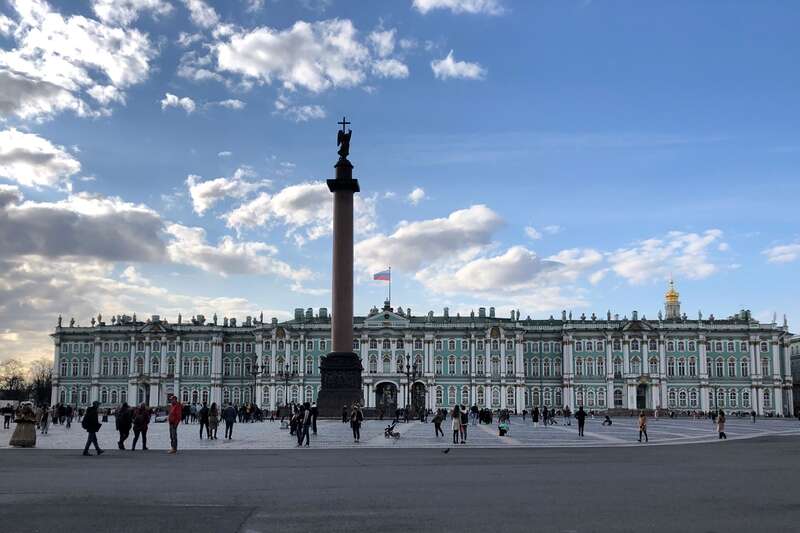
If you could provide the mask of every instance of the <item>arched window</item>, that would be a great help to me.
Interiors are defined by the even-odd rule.
[[[735,358],[732,357],[728,359],[728,376],[731,377],[735,377],[736,375],[736,362]]]
[[[500,373],[500,359],[497,357],[492,357],[491,362],[491,369],[492,377],[499,377]]]
[[[667,351],[672,352],[676,351],[675,350],[675,345],[674,341],[668,341],[667,344]]]
[[[677,350],[680,352],[685,352],[685,345],[684,341],[678,341],[677,346]]]
[[[397,373],[403,373],[404,371],[404,359],[402,355],[398,355],[396,358],[395,363],[395,369]]]
[[[577,358],[575,362],[575,367],[576,375],[581,376],[583,375],[584,368],[583,363],[583,359],[581,358]]]
[[[110,350],[110,343],[106,342],[103,345],[103,351],[104,353],[108,353]]]
[[[470,370],[469,367],[469,359],[466,355],[461,358],[461,374],[462,376],[466,376],[468,375]]]
[[[554,372],[555,376],[561,376],[562,374],[562,361],[560,357],[556,357],[554,361]]]
[[[606,393],[605,389],[599,389],[597,392],[597,402],[598,406],[603,407],[605,407],[606,403]]]
[[[597,374],[600,376],[604,376],[606,372],[605,365],[605,359],[602,357],[598,357],[597,362]]]
[[[112,389],[110,395],[110,400],[111,404],[117,404],[118,402],[118,393],[116,389]]]
[[[387,350],[391,349],[390,340],[388,339],[384,339],[382,342],[382,349]]]
[[[283,340],[279,340],[277,344],[277,350],[282,352],[285,351],[285,343]]]
[[[480,376],[484,375],[485,371],[485,362],[483,356],[478,356],[476,360],[476,373],[479,377]]]
[[[435,393],[435,397],[436,405],[440,407],[443,403],[443,390],[441,386],[436,386]]]
[[[229,359],[225,359],[223,362],[223,375],[225,376],[229,376],[231,375],[232,365],[231,361]]]
[[[749,375],[749,361],[747,358],[743,358],[740,362],[741,377],[748,377]]]
[[[182,372],[184,376],[188,376],[190,373],[191,360],[187,358],[183,359],[183,363],[182,365],[183,367]]]
[[[534,387],[532,390],[532,405],[535,406],[541,406],[541,398],[540,391],[538,387]]]
[[[613,394],[614,396],[614,406],[617,407],[622,407],[623,404],[622,391],[621,389],[615,389]]]
[[[727,351],[730,352],[734,352],[735,350],[735,346],[733,341],[728,341],[727,346]]]
[[[456,374],[456,360],[455,356],[451,355],[448,359],[448,374],[452,376]]]
[[[414,350],[422,350],[423,348],[423,344],[421,339],[415,339],[414,342]]]
[[[404,349],[404,340],[402,339],[397,339],[396,342],[396,349],[400,350]]]
[[[238,387],[234,387],[232,391],[232,395],[234,404],[239,404],[241,401],[241,391]]]
[[[138,374],[142,374],[143,372],[144,362],[143,358],[139,357],[137,357],[135,361],[135,373]]]
[[[268,407],[270,404],[270,388],[268,387],[264,387],[262,393],[262,407]]]
[[[62,360],[60,364],[60,375],[63,376],[68,376],[68,363],[66,360]]]
[[[587,391],[587,396],[586,394],[587,399],[587,403],[589,407],[594,407],[595,405],[595,394],[594,390],[591,389]]]
[[[769,359],[767,358],[762,358],[761,361],[761,369],[762,375],[766,377],[767,376],[769,375]]]
[[[575,350],[576,352],[580,352],[583,351],[583,342],[581,341],[576,341],[575,346]]]
[[[453,406],[456,404],[456,388],[455,386],[451,386],[449,387],[448,388],[448,405]]]
[[[724,363],[722,359],[723,358],[717,358],[715,368],[716,376],[718,377],[722,377],[724,373]]]
[[[769,389],[764,389],[763,392],[763,406],[766,408],[771,408],[772,406],[772,397],[771,393]]]
[[[589,376],[593,376],[594,374],[594,360],[591,356],[586,359],[586,375]]]
[[[651,357],[648,362],[649,368],[649,374],[654,375],[658,374],[658,359],[655,357]]]
[[[538,357],[533,357],[535,358],[532,358],[530,363],[531,371],[531,376],[536,377],[538,377],[540,373],[540,361]]]
[[[724,389],[718,389],[717,392],[717,408],[725,406],[726,395]]]
[[[160,370],[160,359],[157,357],[153,357],[151,360],[151,374],[155,375],[159,374]]]
[[[181,399],[182,403],[186,404],[189,403],[189,391],[186,389],[182,389],[181,394]]]
[[[697,407],[698,405],[698,393],[696,389],[692,389],[689,394],[689,399],[691,408],[692,407]]]
[[[443,361],[441,357],[437,356],[435,359],[435,374],[438,375],[442,375],[443,371]]]
[[[761,342],[760,344],[760,348],[761,352],[767,352],[768,350],[768,344],[765,342]]]
[[[677,405],[676,396],[676,392],[673,388],[668,391],[668,403],[670,407],[674,407]]]
[[[81,374],[84,378],[85,377],[89,376],[89,372],[90,364],[88,359],[84,359],[82,362],[81,367]]]
[[[506,368],[505,370],[507,374],[513,374],[515,371],[514,358],[511,356],[507,356],[506,359]]]
[[[71,374],[73,377],[77,377],[79,373],[79,362],[77,359],[73,359],[71,363]]]
[[[563,406],[562,397],[562,391],[559,387],[555,389],[554,399],[555,405],[559,406]]]
[[[615,378],[621,378],[622,376],[622,359],[618,357],[616,357],[613,361]]]
[[[501,404],[500,401],[500,391],[499,387],[493,387],[492,390],[492,407],[497,408],[499,408]]]
[[[598,352],[603,352],[605,348],[604,347],[604,343],[602,340],[598,340],[595,344],[595,350]]]
[[[614,339],[613,342],[613,350],[617,351],[621,350],[621,343],[619,339]]]
[[[306,359],[305,369],[305,373],[309,375],[313,375],[314,371],[314,362],[313,357],[309,356]]]
[[[729,404],[727,404],[731,407],[736,407],[738,403],[738,397],[737,390],[735,389],[730,389],[728,394],[729,398]]]
[[[129,362],[127,358],[123,358],[121,361],[121,371],[122,375],[128,375],[129,371]]]
[[[544,400],[544,407],[552,405],[552,392],[550,388],[546,388],[545,387],[543,396]]]
[[[297,373],[299,373],[299,359],[297,356],[293,356],[291,360],[292,370],[292,372]]]
[[[461,393],[461,404],[467,407],[469,407],[470,403],[469,398],[469,388],[466,386],[462,386]]]
[[[515,404],[515,393],[514,388],[509,386],[506,391],[506,406],[509,408],[513,408]]]
[[[583,389],[579,388],[576,392],[576,402],[577,406],[581,406],[585,405],[584,400],[584,394]]]
[[[174,376],[175,372],[175,359],[171,357],[167,359],[168,363],[168,376]]]
[[[281,406],[286,405],[286,401],[285,400],[286,396],[284,387],[277,387],[276,390],[276,404]]]
[[[85,388],[80,391],[80,402],[83,406],[84,405],[88,404],[88,392]]]
[[[137,351],[139,352],[143,352],[144,350],[144,343],[141,341],[140,340],[137,344]]]
[[[391,360],[388,354],[383,356],[383,361],[382,359],[383,365],[382,372],[385,373],[390,373],[391,371]]]
[[[678,376],[682,377],[686,376],[686,360],[682,357],[678,359]]]
[[[694,357],[690,357],[688,361],[688,366],[689,376],[693,377],[697,375],[697,365],[696,360]]]
[[[750,394],[748,390],[747,389],[743,389],[742,394],[742,406],[746,408],[750,408]]]
[[[312,386],[308,385],[310,386],[306,386],[305,391],[304,401],[309,403],[313,402],[313,390]]]
[[[223,404],[226,404],[230,403],[231,399],[231,392],[229,387],[224,387],[222,391],[222,398]],[[268,391],[268,388],[265,388],[265,392]]]
[[[107,389],[103,387],[100,392],[100,402],[103,404],[107,404],[109,399],[109,393]]]
[[[678,401],[679,407],[683,407],[683,408],[687,407],[687,392],[684,390],[680,390],[678,396]]]
[[[497,340],[493,340],[491,343],[491,350],[494,351],[499,351],[499,341]]]
[[[631,350],[634,351],[639,351],[640,349],[640,345],[639,340],[635,339],[631,341]]]
[[[193,375],[198,376],[200,375],[200,368],[201,370],[200,362],[199,358],[194,358],[192,362],[193,371]]]
[[[657,343],[655,339],[650,339],[648,342],[648,346],[649,350],[654,351],[658,350],[657,349]]]
[[[238,377],[242,375],[242,367],[241,360],[237,358],[233,360],[233,375]]]
[[[593,341],[589,340],[587,340],[585,344],[586,344],[586,351],[590,352],[593,351]]]
[[[243,374],[246,378],[252,376],[252,360],[248,357],[249,358],[245,358],[243,365]]]
[[[688,351],[691,352],[695,352],[696,350],[696,346],[694,341],[689,341],[688,346]]]
[[[353,350],[356,351],[360,350],[360,342],[358,339],[354,339],[353,342]]]
[[[109,359],[107,358],[103,358],[102,361],[102,374],[106,376],[109,375]]]
[[[369,359],[369,372],[372,373],[377,373],[377,359],[373,354]]]
[[[455,340],[452,339],[448,341],[448,350],[451,351],[455,351],[456,349],[456,344]]]
[[[641,362],[638,356],[637,357],[633,357],[631,360],[631,364],[632,372],[633,374],[637,375],[641,374]]]

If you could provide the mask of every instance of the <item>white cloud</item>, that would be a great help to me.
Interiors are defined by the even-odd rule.
[[[382,59],[374,62],[372,66],[373,73],[382,78],[390,78],[403,79],[409,77],[409,70],[407,65],[396,59]]]
[[[189,175],[186,181],[193,205],[193,209],[197,214],[201,215],[219,201],[227,197],[236,198],[243,198],[259,189],[270,186],[270,180],[249,181],[248,178],[255,178],[255,173],[248,167],[239,167],[231,177],[222,177],[206,181],[200,181],[202,177],[195,175]],[[220,151],[220,156],[227,153]]]
[[[425,191],[421,187],[417,187],[409,193],[407,197],[407,201],[413,205],[418,205],[424,198],[425,200],[426,195]]]
[[[542,238],[542,234],[535,228],[531,226],[527,226],[523,229],[527,237],[533,240],[538,240]]]
[[[548,225],[543,228],[544,232],[548,234],[553,235],[560,233],[562,230],[561,226],[557,225]]]
[[[729,244],[727,242],[723,242],[719,244],[717,248],[719,252],[725,252],[729,250],[730,248]]]
[[[264,0],[245,0],[246,4],[246,11],[253,13],[260,11],[264,8]]]
[[[298,123],[313,120],[325,118],[327,114],[324,108],[319,105],[294,105],[289,98],[284,95],[280,95],[274,103],[275,109],[274,113],[285,117]]]
[[[357,264],[366,271],[376,271],[389,264],[407,272],[416,270],[425,264],[430,264],[446,258],[451,261],[472,257],[491,242],[492,234],[504,223],[499,215],[484,205],[477,205],[452,212],[448,217],[412,222],[402,222],[392,235],[379,234],[356,243],[354,255]]]
[[[219,17],[214,8],[210,6],[202,0],[182,0],[189,11],[191,21],[197,26],[208,29],[216,26],[219,22]]]
[[[17,188],[12,186],[0,186],[0,258],[7,258],[33,255],[50,258],[78,257],[107,260],[160,261],[164,255],[164,247],[161,237],[162,223],[158,214],[145,206],[132,204],[115,197],[103,197],[86,193],[73,194],[58,202],[24,202],[21,194]]]
[[[230,151],[221,151],[217,153],[218,157],[230,157],[232,154],[232,152]]]
[[[33,187],[55,187],[65,183],[72,176],[81,170],[81,164],[69,154],[63,146],[54,145],[49,141],[35,134],[21,132],[12,128],[0,132],[0,176],[15,181],[21,185]]]
[[[149,73],[150,63],[157,51],[149,42],[147,35],[133,28],[113,27],[96,20],[77,15],[65,17],[51,9],[50,5],[42,0],[11,0],[10,4],[16,13],[17,25],[13,34],[15,48],[0,50],[0,89],[11,88],[11,98],[0,104],[0,110],[27,118],[34,115],[44,118],[58,111],[70,109],[81,115],[101,115],[111,113],[106,107],[93,111],[81,100],[81,92],[97,86],[114,86],[120,93],[130,86],[144,81]],[[26,86],[35,90],[33,95],[20,95],[19,91]],[[124,101],[119,95],[113,101]]]
[[[195,101],[188,97],[179,97],[170,93],[165,93],[165,97],[160,102],[162,110],[163,110],[169,107],[178,107],[183,109],[187,114],[191,114],[196,108]]]
[[[163,16],[169,14],[172,10],[172,4],[163,0],[92,0],[92,6],[94,11],[98,18],[105,23],[114,24],[128,25],[135,21],[139,16],[140,12],[147,11],[151,12],[154,17]]]
[[[376,53],[380,58],[384,58],[393,53],[395,47],[396,29],[390,29],[392,30],[378,31],[374,31],[369,34],[369,40],[374,48]]]
[[[315,181],[288,186],[273,195],[263,192],[254,199],[241,205],[224,216],[227,226],[240,232],[244,229],[260,226],[270,223],[279,223],[287,226],[287,236],[293,237],[300,246],[310,240],[314,240],[329,234],[332,229],[332,196],[325,182]],[[375,229],[375,198],[358,195],[354,199],[355,224],[356,233],[363,234]]]
[[[245,108],[246,104],[244,101],[236,99],[227,99],[215,103],[215,104],[229,109],[236,110],[240,110]]]
[[[606,276],[609,273],[610,269],[604,268],[593,273],[589,276],[589,280],[592,285],[596,285],[600,283]]]
[[[261,242],[237,241],[230,236],[224,236],[216,246],[207,243],[204,229],[196,227],[189,227],[178,224],[169,224],[166,229],[168,233],[173,239],[167,246],[167,251],[171,260],[175,263],[193,266],[224,277],[233,274],[268,274],[296,281],[310,280],[314,275],[307,269],[294,269],[289,264],[274,258],[277,251],[275,247]]]
[[[773,263],[787,263],[795,261],[800,257],[800,243],[792,243],[794,244],[776,245],[768,248],[762,251],[762,254],[767,257],[767,261]]]
[[[344,19],[334,19],[310,23],[298,20],[290,29],[282,31],[267,27],[233,33],[228,41],[215,45],[220,70],[241,74],[248,79],[270,84],[276,78],[286,90],[294,90],[299,87],[318,93],[332,87],[351,87],[359,84],[365,79],[365,70],[369,62],[369,50],[357,40],[357,32],[351,21]]]
[[[432,10],[445,9],[457,14],[461,13],[499,15],[505,12],[500,0],[413,0],[413,7],[421,13],[426,14]]]
[[[481,80],[485,78],[487,70],[480,65],[481,64],[462,61],[456,61],[453,56],[453,49],[448,54],[444,59],[434,60],[431,63],[431,67],[436,78],[441,80],[454,79],[460,79]]]
[[[709,249],[722,238],[722,230],[710,229],[700,234],[675,231],[669,232],[665,237],[648,239],[637,242],[631,247],[618,249],[608,254],[608,259],[612,269],[616,274],[634,284],[640,284],[648,281],[665,279],[672,274],[690,279],[703,279],[718,271],[718,266],[710,256]]]

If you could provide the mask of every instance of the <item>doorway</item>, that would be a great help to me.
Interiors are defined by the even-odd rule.
[[[647,385],[643,384],[637,385],[636,404],[636,408],[641,410],[647,408]]]

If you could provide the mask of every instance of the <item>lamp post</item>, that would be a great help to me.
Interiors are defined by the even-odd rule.
[[[288,406],[288,383],[293,379],[298,376],[298,373],[294,371],[290,371],[291,367],[287,362],[284,369],[279,370],[276,377],[284,383],[284,406]]]
[[[250,373],[253,378],[252,392],[251,396],[252,404],[259,405],[260,401],[257,401],[256,397],[257,385],[258,377],[265,374],[269,373],[269,367],[265,365],[259,365],[257,364],[251,367]]]
[[[404,413],[410,406],[411,387],[418,376],[418,367],[416,361],[411,365],[411,359],[410,355],[406,355],[405,375],[407,379],[406,398],[404,409]],[[406,414],[405,418],[408,419],[409,414]]]

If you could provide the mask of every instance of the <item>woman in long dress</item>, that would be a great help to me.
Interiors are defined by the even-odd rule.
[[[36,415],[30,402],[24,404],[17,410],[15,419],[16,427],[9,442],[10,446],[17,447],[35,447],[36,441]]]

